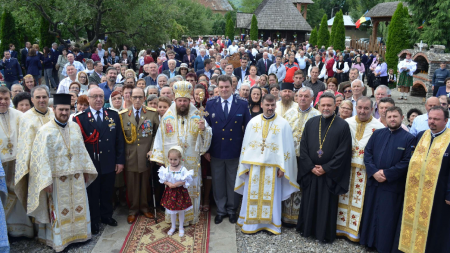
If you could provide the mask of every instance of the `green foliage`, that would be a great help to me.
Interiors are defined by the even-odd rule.
[[[307,21],[310,25],[311,27],[315,27],[319,26],[321,21],[321,17],[326,14],[325,10],[323,9],[321,5],[321,1],[314,1],[314,4],[309,4],[307,8]]]
[[[345,50],[345,30],[344,21],[341,14],[341,17],[337,25],[336,32],[333,44],[335,50],[341,50],[341,51]]]
[[[240,6],[239,11],[247,13],[253,13],[259,5],[263,0],[242,0],[241,7]]]
[[[226,23],[224,19],[222,18],[217,18],[216,20],[215,18],[212,29],[212,34],[221,35],[225,34],[226,28]],[[217,15],[221,16],[220,14]]]
[[[49,28],[49,23],[45,18],[41,17],[40,32],[39,44],[42,49],[46,46],[50,48],[52,43],[56,41],[56,37],[48,32]]]
[[[0,23],[0,28],[1,36],[0,34],[1,46],[1,58],[3,58],[3,53],[4,51],[9,49],[9,44],[11,43],[15,45],[16,46],[16,50],[19,50],[18,36],[14,18],[13,17],[11,13],[5,10],[2,15]]]
[[[235,23],[232,18],[232,14],[231,12],[227,12],[226,16],[225,14],[226,20],[226,28],[225,35],[228,36],[231,41],[234,37],[235,31]]]
[[[409,48],[408,38],[409,40],[410,35],[407,29],[407,16],[408,14],[406,6],[404,8],[402,3],[399,3],[396,10],[393,15],[391,21],[389,25],[389,29],[386,46],[386,52],[385,59],[386,57],[386,62],[389,68],[393,68],[395,73],[397,72],[398,54],[401,50]]]
[[[411,34],[410,41],[411,44],[419,42],[421,40],[429,45],[445,45],[448,51],[450,47],[450,33],[448,32],[450,29],[450,11],[449,13],[450,5],[450,0],[406,0],[409,4],[409,10],[412,12],[410,30]],[[423,25],[423,29],[419,29],[417,28]]]
[[[250,39],[252,40],[256,40],[254,41],[258,40],[258,23],[255,15],[252,16],[252,17],[250,33]]]
[[[337,12],[334,18],[333,23],[331,29],[330,37],[329,41],[329,45],[333,45],[335,44],[334,41],[336,34],[337,27],[340,20],[343,19],[343,15],[341,18],[342,11],[338,11],[340,12]]]
[[[329,45],[329,41],[330,35],[328,30],[327,21],[327,15],[324,15],[321,22],[319,29],[318,34],[317,44],[319,48],[322,46],[328,47]]]
[[[309,37],[309,43],[311,47],[315,47],[313,46],[317,45],[318,36],[317,35],[317,27],[313,27],[315,28],[311,31],[310,39]]]

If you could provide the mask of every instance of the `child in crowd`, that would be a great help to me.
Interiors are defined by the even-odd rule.
[[[161,201],[161,205],[166,208],[166,212],[171,215],[171,228],[168,232],[169,237],[176,231],[176,218],[178,213],[179,219],[179,236],[184,237],[184,229],[183,227],[185,212],[193,208],[189,194],[187,189],[191,182],[192,182],[193,170],[189,171],[181,164],[183,159],[183,149],[179,146],[175,146],[169,149],[168,154],[169,166],[166,168],[162,166],[158,171],[160,180],[160,183],[166,184],[166,187]]]
[[[395,76],[393,69],[389,69],[388,78],[388,87],[391,89],[395,89],[396,87],[397,82],[396,78],[396,74]]]

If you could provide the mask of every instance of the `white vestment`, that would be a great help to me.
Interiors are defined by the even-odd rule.
[[[293,108],[298,108],[298,104],[296,102],[292,102],[290,107],[286,108],[284,106],[281,100],[276,102],[276,106],[275,113],[279,116],[284,117],[288,110],[292,109]]]
[[[176,110],[176,105],[174,102],[161,119],[160,123],[153,146],[151,160],[164,165],[165,167],[169,166],[168,156],[168,152],[170,148],[177,145],[183,148],[184,154],[184,161],[182,161],[182,166],[194,171],[193,180],[188,189],[193,208],[185,213],[185,225],[197,223],[199,219],[201,194],[201,187],[202,183],[201,178],[200,158],[210,147],[212,135],[212,130],[205,120],[205,130],[199,134],[198,123],[200,117],[196,114],[198,111],[194,105],[190,104],[189,112],[187,116],[178,116]],[[170,214],[166,213],[165,219],[167,223],[171,223],[171,219]]]
[[[255,117],[247,124],[243,142],[235,186],[235,191],[243,196],[243,201],[237,225],[241,226],[244,233],[255,233],[261,230],[266,230],[276,234],[281,233],[281,202],[290,197],[292,193],[299,191],[299,187],[296,181],[297,177],[297,166],[292,131],[287,121],[276,115],[270,119],[265,119],[262,114]],[[277,177],[278,170],[284,171],[284,176],[280,178]]]

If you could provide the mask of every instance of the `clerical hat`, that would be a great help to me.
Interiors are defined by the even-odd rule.
[[[71,99],[72,95],[70,94],[61,93],[57,94],[54,94],[53,97],[53,104],[54,106],[59,105],[71,105]]]
[[[284,90],[287,89],[293,91],[294,89],[294,85],[293,83],[289,83],[285,82],[281,84],[280,89],[280,90]]]

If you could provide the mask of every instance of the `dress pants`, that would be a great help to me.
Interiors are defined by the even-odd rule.
[[[229,159],[222,159],[211,157],[211,168],[212,182],[213,194],[217,208],[217,215],[236,214],[237,209],[239,206],[240,199],[240,195],[234,191],[235,183],[239,162],[239,158]]]
[[[100,223],[100,218],[111,218],[113,213],[112,201],[111,197],[113,193],[116,173],[114,170],[113,172],[102,174],[99,173],[97,178],[87,187],[88,200],[89,204],[91,221],[91,224]]]
[[[140,210],[143,213],[149,212],[148,200],[149,200],[148,196],[150,191],[151,185],[149,185],[150,175],[150,171],[149,170],[140,173],[136,172],[132,172],[126,171],[126,178],[127,196],[130,204],[129,211],[129,215],[137,215]]]

